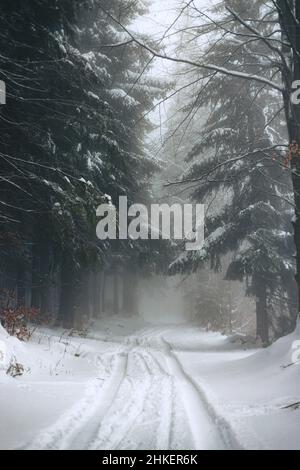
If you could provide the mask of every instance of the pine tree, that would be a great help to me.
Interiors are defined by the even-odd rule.
[[[0,71],[7,84],[7,105],[1,108],[1,200],[0,213],[2,221],[2,270],[6,271],[13,266],[20,285],[24,285],[27,273],[33,277],[32,303],[46,311],[51,308],[51,285],[60,283],[60,317],[68,327],[72,324],[76,311],[83,311],[83,294],[86,290],[89,277],[88,273],[92,268],[96,272],[115,249],[115,245],[108,242],[99,242],[96,238],[96,207],[109,195],[116,204],[120,195],[127,195],[131,203],[148,191],[148,179],[158,164],[143,150],[143,136],[151,127],[150,122],[140,117],[152,106],[153,98],[163,94],[161,82],[144,78],[137,80],[149,58],[135,47],[122,46],[123,34],[110,19],[105,10],[117,15],[126,24],[145,11],[142,2],[88,0],[77,2],[69,0],[22,1],[10,2],[4,0],[0,5],[1,49],[6,52],[0,59]],[[130,247],[121,244],[117,250],[131,254]]]
[[[210,112],[204,127],[199,130],[198,141],[187,157],[193,164],[183,179],[194,184],[193,198],[199,202],[208,202],[217,197],[213,213],[207,217],[207,237],[203,249],[194,255],[183,256],[172,267],[172,271],[196,269],[210,257],[212,269],[221,269],[221,256],[227,253],[235,253],[227,271],[226,278],[230,280],[247,280],[247,294],[256,297],[257,334],[266,345],[269,341],[269,327],[273,326],[276,336],[292,331],[295,324],[295,299],[293,295],[293,247],[292,226],[288,223],[292,213],[292,195],[288,176],[276,151],[276,146],[285,138],[280,119],[279,105],[273,93],[250,81],[243,82],[233,77],[221,75],[207,82],[204,95],[197,99],[197,105]],[[224,56],[230,68],[256,74],[262,70],[268,74],[264,57],[267,53],[265,46],[258,42],[249,43],[248,48],[240,48],[236,36],[231,40],[225,37],[212,48],[208,48],[205,59],[218,65],[224,65]],[[245,2],[227,1],[225,6],[233,6],[235,11],[255,20],[261,18],[264,5],[259,1],[249,3]],[[237,22],[235,32],[246,34],[245,29]],[[262,33],[267,36],[269,25],[261,23]],[[277,298],[282,300],[279,308]],[[270,122],[271,116],[278,115]]]

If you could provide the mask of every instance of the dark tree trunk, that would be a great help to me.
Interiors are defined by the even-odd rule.
[[[19,266],[18,270],[17,287],[17,302],[18,306],[22,306],[22,307],[26,305],[26,270],[25,266],[21,265],[23,266]]]
[[[60,301],[59,318],[59,322],[66,328],[72,328],[74,324],[75,317],[78,304],[78,295],[80,288],[80,283],[78,278],[78,274],[75,267],[73,262],[67,254],[62,256],[61,275],[61,290]]]
[[[103,307],[104,307],[103,303],[104,297],[104,284],[105,274],[103,270],[102,269],[99,273],[99,290],[98,297],[99,305],[97,315],[98,318],[100,318],[103,312]]]
[[[40,287],[41,305],[41,313],[48,315],[53,314],[53,302],[52,304],[53,288],[52,270],[51,263],[51,248],[49,243],[42,243],[40,246],[40,265],[41,283]]]
[[[45,314],[53,319],[57,316],[59,304],[59,272],[58,267],[54,265],[53,246],[49,241],[43,241],[34,245],[32,265],[32,296],[31,305],[36,308],[40,309],[42,315]]]
[[[100,313],[100,305],[101,285],[101,275],[100,270],[96,268],[93,273],[93,316],[94,318],[98,318]]]
[[[138,313],[137,298],[137,290],[136,285],[137,281],[135,276],[129,273],[125,272],[124,276],[123,277],[124,281],[123,294],[123,304],[124,312],[128,314],[129,315],[134,315]]]
[[[40,309],[41,305],[41,294],[40,290],[41,280],[40,254],[39,245],[35,242],[33,246],[32,265],[32,292],[31,303],[32,307],[39,309]]]
[[[93,317],[95,308],[94,297],[94,283],[95,273],[93,269],[89,268],[87,270],[85,275],[86,279],[86,289],[84,297],[84,302],[83,307],[85,308],[86,314],[89,319]]]
[[[295,203],[294,235],[296,250],[296,279],[298,294],[298,312],[300,311],[300,105],[296,105],[291,102],[292,82],[300,80],[300,4],[299,0],[277,0],[277,4],[280,22],[283,33],[283,39],[292,44],[291,48],[287,46],[283,46],[283,52],[288,61],[288,57],[292,57],[292,74],[284,67],[282,76],[285,87],[285,91],[283,95],[290,145],[296,144],[299,150],[293,157],[291,162],[292,170],[292,178]]]

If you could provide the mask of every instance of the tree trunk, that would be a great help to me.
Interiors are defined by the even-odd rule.
[[[137,281],[134,275],[131,274],[127,272],[125,272],[123,277],[124,281],[123,294],[123,304],[124,312],[129,315],[135,315],[138,313],[137,298],[137,290],[136,285]]]
[[[53,291],[53,284],[51,262],[51,256],[52,256],[50,243],[45,242],[40,245],[40,273],[41,283],[40,287],[41,305],[41,313],[47,315],[53,314],[53,305],[52,301]]]
[[[233,308],[232,299],[232,295],[230,285],[229,288],[229,292],[228,305],[229,323],[229,332],[231,335],[233,331],[232,318],[232,312]]]
[[[96,269],[93,272],[93,318],[98,318],[100,313],[100,305],[101,285],[101,274],[98,268],[94,268]]]
[[[34,245],[32,265],[32,288],[31,305],[36,308],[40,309],[42,315],[49,315],[54,320],[56,317],[58,312],[59,296],[59,271],[57,266],[54,266],[53,249],[52,243],[48,241],[42,241]]]
[[[40,252],[38,243],[34,243],[32,253],[32,287],[31,306],[35,308],[40,309],[41,307],[41,300],[40,283],[41,285],[40,273],[41,269],[40,268]]]
[[[266,287],[262,279],[256,283],[256,293],[257,297],[256,304],[256,308],[257,330],[257,337],[260,338],[264,346],[269,345],[269,323],[267,307],[267,298]]]
[[[87,287],[86,292],[87,296],[88,297],[84,296],[84,305],[86,313],[89,319],[93,317],[94,315],[95,306],[94,299],[94,291],[95,283],[94,281],[95,277],[95,273],[93,269],[88,267],[86,275]]]
[[[99,305],[97,314],[97,318],[100,318],[103,312],[103,304],[104,288],[104,284],[105,274],[103,270],[102,269],[99,273],[99,288],[98,299]]]
[[[113,312],[115,315],[119,314],[119,277],[117,272],[116,271],[113,275]]]
[[[283,39],[292,44],[292,47],[286,46],[282,49],[287,61],[287,65],[291,65],[292,72],[291,74],[284,68],[282,76],[285,87],[285,91],[283,94],[288,132],[290,145],[296,144],[299,148],[299,152],[294,155],[291,162],[292,172],[292,179],[295,204],[294,235],[296,250],[296,279],[298,294],[298,312],[300,312],[300,105],[296,105],[291,102],[292,82],[300,80],[300,2],[297,0],[277,0],[280,24],[283,32]],[[292,56],[292,64],[289,63]]]
[[[26,302],[26,270],[24,265],[20,265],[18,269],[17,286],[17,302],[18,306],[23,307],[25,306]]]
[[[102,288],[101,305],[101,312],[105,314],[106,312],[106,287],[107,279],[105,271],[103,273],[102,284]]]
[[[72,328],[74,324],[75,317],[77,306],[77,298],[80,285],[77,272],[73,262],[67,254],[62,255],[61,278],[61,290],[60,301],[59,318],[59,322],[66,328]]]

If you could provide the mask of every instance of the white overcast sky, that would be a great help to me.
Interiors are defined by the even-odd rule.
[[[138,32],[144,34],[148,34],[152,39],[157,40],[161,39],[167,28],[171,25],[178,14],[180,8],[184,4],[184,0],[150,0],[149,11],[146,15],[139,19],[131,28]],[[173,64],[163,61],[155,60],[153,65],[155,73],[162,77],[164,76],[168,76],[170,72],[170,66],[172,69]],[[167,45],[166,40],[163,44]],[[175,35],[174,41],[175,43],[176,36]]]
[[[149,10],[147,14],[137,20],[131,27],[132,31],[148,35],[155,40],[160,40],[166,31],[173,23],[180,11],[186,4],[188,0],[149,0]],[[173,80],[175,75],[176,65],[172,62],[160,59],[155,59],[151,65],[152,69],[150,74],[165,80]],[[161,129],[154,132],[150,138],[156,140],[161,133],[164,133],[164,122],[168,114],[168,109],[170,102],[168,101],[154,111],[151,118]],[[170,55],[175,55],[175,49],[180,38],[179,34],[175,34],[163,42],[164,48]],[[216,0],[195,0],[195,4],[200,8],[206,10],[212,7]],[[168,34],[175,32],[183,26],[181,18]]]
[[[145,32],[150,34],[159,37],[172,22],[176,16],[176,12],[179,7],[185,3],[181,0],[150,0],[150,4],[149,13],[139,20],[136,28],[141,32]]]
[[[165,31],[173,22],[182,8],[187,4],[187,0],[149,0],[149,12],[144,17],[139,19],[134,26],[134,29],[140,32],[150,34],[153,38],[159,39]],[[194,0],[194,4],[203,11],[210,9],[215,4],[217,0]],[[177,23],[177,28],[180,23]]]
[[[144,34],[148,34],[153,40],[160,40],[168,28],[173,24],[182,8],[187,4],[187,0],[149,0],[149,12],[145,15],[137,20],[131,27],[132,30]],[[154,70],[154,74],[162,78],[166,77],[170,80],[170,75],[174,69],[174,63],[163,60],[156,60],[151,64]],[[163,41],[163,45],[166,51],[171,55],[175,55],[174,50],[178,44],[180,38],[180,34],[172,34],[170,38]],[[217,0],[194,0],[194,4],[200,9],[204,11],[208,10],[215,4]],[[182,21],[185,21],[182,16],[168,33],[168,35],[177,31],[184,26]]]

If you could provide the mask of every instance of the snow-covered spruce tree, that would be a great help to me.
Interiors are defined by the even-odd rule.
[[[143,12],[143,3],[117,0],[109,1],[34,0],[30,2],[9,2],[4,0],[0,5],[1,48],[6,54],[0,58],[0,71],[7,84],[7,105],[1,108],[1,177],[2,267],[14,271],[12,279],[18,278],[19,292],[29,283],[35,287],[32,291],[32,303],[47,311],[52,309],[49,299],[50,286],[60,278],[60,316],[66,325],[71,325],[81,302],[79,295],[84,289],[88,271],[109,253],[110,244],[98,242],[95,236],[96,219],[95,211],[105,193],[110,195],[115,203],[118,195],[127,195],[130,201],[136,200],[141,192],[145,193],[148,178],[156,165],[142,149],[143,135],[150,125],[140,117],[152,104],[153,97],[161,94],[161,84],[145,80],[135,83],[148,58],[134,47],[121,46],[123,35],[110,20],[103,9],[117,16],[126,24]]]
[[[242,81],[233,77],[221,75],[206,83],[205,93],[197,97],[197,104],[210,113],[203,128],[199,130],[198,141],[187,158],[194,163],[183,179],[193,185],[193,199],[210,204],[215,197],[221,204],[212,204],[213,210],[208,212],[206,223],[206,240],[203,249],[196,253],[181,256],[172,266],[172,271],[193,270],[198,268],[209,258],[213,269],[221,269],[221,256],[229,252],[235,253],[228,268],[226,278],[232,280],[247,280],[247,293],[256,297],[257,335],[266,345],[269,341],[269,330],[272,325],[275,337],[284,334],[294,329],[296,316],[293,277],[293,246],[292,227],[289,222],[293,208],[291,190],[288,175],[276,152],[276,143],[281,144],[285,137],[280,123],[280,102],[277,95],[252,81]],[[254,74],[262,72],[268,76],[268,68],[264,60],[268,50],[259,42],[250,42],[247,48],[239,48],[238,39],[227,39],[226,36],[206,51],[205,61],[224,66],[224,56],[228,67]],[[261,18],[263,2],[224,2],[253,20]],[[236,22],[236,33],[245,34],[243,26]],[[268,34],[268,24],[260,23],[264,34]]]

